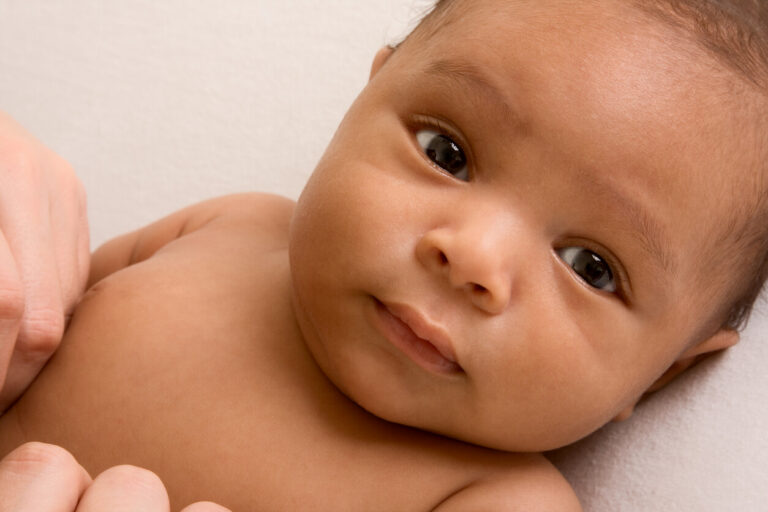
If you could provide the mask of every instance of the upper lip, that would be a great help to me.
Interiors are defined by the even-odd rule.
[[[434,346],[437,350],[445,359],[458,365],[457,358],[452,340],[445,329],[414,308],[405,304],[397,303],[391,303],[381,302],[390,312],[394,316],[407,325],[414,333],[418,337],[427,341]]]

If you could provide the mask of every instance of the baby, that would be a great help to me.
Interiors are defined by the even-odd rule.
[[[71,320],[61,348],[22,398],[0,418],[0,457],[27,440],[63,445],[92,475],[122,462],[148,468],[162,477],[174,507],[205,498],[235,510],[432,511],[577,511],[581,508],[567,483],[539,452],[570,444],[613,419],[624,419],[644,393],[661,387],[701,357],[733,345],[762,279],[765,246],[762,153],[765,142],[763,68],[744,53],[730,56],[698,31],[705,16],[681,2],[580,1],[443,0],[400,47],[382,49],[374,59],[370,82],[351,107],[297,203],[279,197],[252,194],[224,197],[191,207],[104,245],[93,255],[91,285]],[[721,13],[722,34],[752,25]]]

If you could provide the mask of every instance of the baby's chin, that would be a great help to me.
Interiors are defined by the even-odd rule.
[[[511,433],[510,429],[502,429],[487,425],[480,424],[469,414],[459,412],[444,416],[428,411],[418,405],[408,401],[393,400],[392,395],[380,387],[361,385],[355,377],[346,372],[338,374],[332,364],[325,368],[320,363],[321,368],[332,383],[343,395],[369,414],[389,423],[426,432],[479,447],[506,452],[535,453],[562,447],[570,442],[559,443],[538,439],[535,433],[529,433],[521,438]]]
[[[507,452],[524,453],[539,453],[559,449],[572,444],[588,436],[609,422],[609,419],[583,418],[571,424],[566,424],[561,421],[554,422],[558,428],[545,428],[533,426],[526,422],[517,422],[512,419],[505,421],[483,421],[475,414],[459,411],[444,416],[429,412],[422,414],[423,409],[416,405],[410,404],[405,406],[382,399],[374,392],[369,394],[357,387],[351,387],[351,392],[342,391],[346,396],[368,412],[381,419],[389,422],[439,435],[443,437],[489,449]]]

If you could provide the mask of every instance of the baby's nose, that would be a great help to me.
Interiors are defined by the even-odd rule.
[[[473,305],[490,314],[499,314],[506,309],[512,296],[513,278],[510,266],[509,241],[509,234],[499,226],[488,227],[487,218],[485,223],[478,225],[467,223],[457,228],[445,227],[431,230],[424,234],[417,244],[416,251],[417,258],[427,270],[446,279],[452,288],[463,290]]]

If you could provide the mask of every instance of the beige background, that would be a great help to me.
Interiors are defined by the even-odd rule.
[[[0,0],[0,109],[4,109],[75,166],[88,190],[93,246],[117,234],[139,226],[190,203],[215,195],[244,190],[263,190],[296,197],[346,109],[366,81],[371,58],[379,46],[397,40],[427,1],[411,0],[61,0]],[[768,318],[758,314],[745,335],[744,343],[723,357],[696,368],[693,373],[644,404],[630,422],[610,427],[555,456],[590,511],[768,511],[768,370]]]

